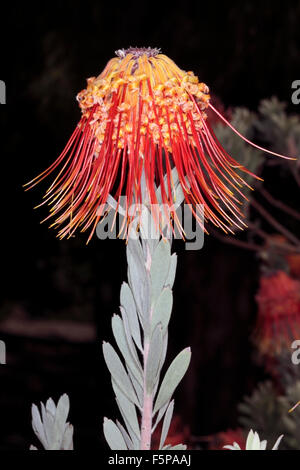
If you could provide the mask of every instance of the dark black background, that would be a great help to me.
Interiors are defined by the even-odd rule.
[[[299,112],[291,103],[291,82],[299,78],[300,2],[267,1],[189,2],[109,2],[77,1],[7,3],[1,12],[1,78],[7,85],[7,104],[0,107],[1,141],[1,233],[2,237],[1,276],[2,304],[0,314],[3,318],[20,308],[34,318],[59,318],[66,310],[79,321],[85,318],[96,325],[98,340],[95,344],[70,344],[59,341],[7,336],[7,366],[1,366],[0,435],[2,449],[25,449],[33,440],[30,424],[30,404],[52,396],[55,400],[65,391],[71,398],[71,421],[75,426],[75,445],[82,449],[104,446],[101,428],[103,415],[116,416],[109,379],[101,354],[101,340],[111,338],[110,321],[112,313],[118,310],[120,283],[126,278],[125,247],[122,241],[99,241],[96,237],[86,246],[86,235],[80,234],[71,240],[57,241],[55,232],[38,223],[46,214],[45,210],[33,211],[32,207],[40,201],[45,185],[25,194],[22,185],[49,165],[60,152],[81,115],[74,97],[84,86],[87,77],[99,74],[116,49],[131,46],[158,46],[183,69],[193,70],[227,106],[243,105],[255,110],[260,100],[274,95],[287,102],[291,112]],[[253,254],[206,237],[204,250],[186,252],[182,241],[174,244],[180,258],[174,293],[175,302],[170,334],[170,358],[184,346],[192,345],[193,359],[189,372],[176,396],[177,411],[195,436],[217,432],[236,425],[236,404],[263,374],[252,362],[252,348],[249,338],[256,316],[255,294],[259,276],[258,261]]]

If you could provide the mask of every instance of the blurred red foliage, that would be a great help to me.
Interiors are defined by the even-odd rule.
[[[244,436],[243,430],[239,428],[238,428],[234,430],[233,429],[229,429],[225,432],[221,432],[211,437],[211,440],[209,444],[209,450],[224,450],[224,446],[227,445],[231,445],[235,442],[242,448],[240,449],[244,449],[246,444],[246,440]]]
[[[286,257],[289,267],[291,275],[299,279],[300,279],[300,254],[289,254],[291,255],[287,255]]]
[[[180,415],[175,414],[173,417],[166,440],[164,445],[170,445],[174,446],[178,444],[186,444],[190,447],[188,444],[190,441],[190,430],[188,426],[184,424],[182,419]],[[152,436],[152,449],[158,449],[160,441],[161,425],[159,425],[156,429]]]
[[[291,342],[299,337],[300,331],[300,281],[294,279],[283,271],[277,271],[276,273],[266,277],[262,277],[260,281],[260,286],[256,298],[258,305],[258,314],[257,323],[254,336],[254,340],[258,348],[261,353],[275,354],[286,348],[290,348]]]

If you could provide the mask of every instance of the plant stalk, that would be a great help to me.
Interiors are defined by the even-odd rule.
[[[153,405],[153,398],[152,394],[147,393],[146,382],[146,378],[147,362],[149,350],[150,342],[148,338],[144,342],[144,346],[143,357],[144,361],[143,374],[144,378],[143,403],[142,413],[141,436],[141,441],[140,446],[141,450],[150,450],[151,446],[152,417]]]

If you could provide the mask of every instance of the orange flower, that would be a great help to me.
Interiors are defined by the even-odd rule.
[[[126,195],[126,212],[128,224],[135,215],[129,212],[130,205],[142,203],[141,178],[144,171],[148,200],[151,205],[157,204],[156,185],[161,185],[161,201],[172,210],[175,196],[171,170],[176,167],[186,203],[190,204],[196,217],[195,204],[204,205],[205,219],[225,231],[232,231],[233,225],[242,228],[246,225],[242,219],[243,215],[240,208],[240,198],[244,198],[240,188],[244,185],[249,186],[238,172],[251,173],[229,156],[218,141],[207,120],[206,110],[209,106],[226,124],[232,127],[224,117],[210,104],[209,88],[192,73],[183,71],[170,59],[157,49],[143,48],[131,48],[116,51],[117,57],[110,60],[101,75],[87,79],[87,88],[80,92],[77,97],[82,113],[80,121],[61,155],[51,166],[28,184],[31,188],[56,169],[61,168],[45,195],[43,204],[47,203],[51,206],[50,215],[46,218],[55,217],[54,226],[61,226],[58,237],[70,237],[79,228],[84,231],[91,227],[90,239],[104,212],[98,208],[105,204],[110,193],[118,200],[120,195]],[[260,148],[243,137],[233,128],[235,132],[252,145]]]
[[[264,277],[261,279],[259,291],[256,297],[259,306],[257,324],[255,335],[255,340],[261,352],[271,354],[278,353],[283,348],[290,348],[292,341],[299,338],[300,330],[300,282],[291,278],[284,271],[280,271],[269,277]]]

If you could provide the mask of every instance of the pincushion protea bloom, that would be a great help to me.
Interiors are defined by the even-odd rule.
[[[195,204],[204,205],[204,218],[226,232],[231,231],[234,226],[241,228],[245,225],[240,206],[243,195],[240,188],[248,185],[240,173],[251,173],[227,154],[218,141],[207,119],[206,109],[211,108],[228,126],[233,127],[211,104],[208,86],[200,81],[194,73],[181,70],[174,62],[157,49],[145,48],[131,48],[116,51],[117,57],[110,60],[101,75],[87,79],[87,87],[76,96],[82,112],[81,119],[62,153],[52,165],[28,184],[28,189],[59,168],[58,174],[46,193],[42,204],[48,203],[51,207],[49,218],[56,217],[53,226],[61,226],[58,237],[71,237],[78,227],[83,231],[91,228],[90,239],[103,213],[98,208],[105,204],[110,193],[118,200],[120,195],[126,195],[126,209],[127,222],[134,217],[129,211],[130,205],[142,203],[141,179],[144,172],[148,201],[152,206],[157,205],[156,184],[161,186],[161,202],[172,211],[175,196],[171,170],[176,168],[186,203],[190,204],[196,217]],[[241,137],[255,147],[260,148],[245,138],[232,128]]]
[[[294,339],[299,337],[300,331],[300,282],[291,278],[284,271],[279,271],[271,276],[262,278],[260,282],[260,287],[256,299],[259,306],[257,324],[254,337],[259,349],[263,353],[273,354],[279,352],[284,348],[290,349],[291,343]]]

